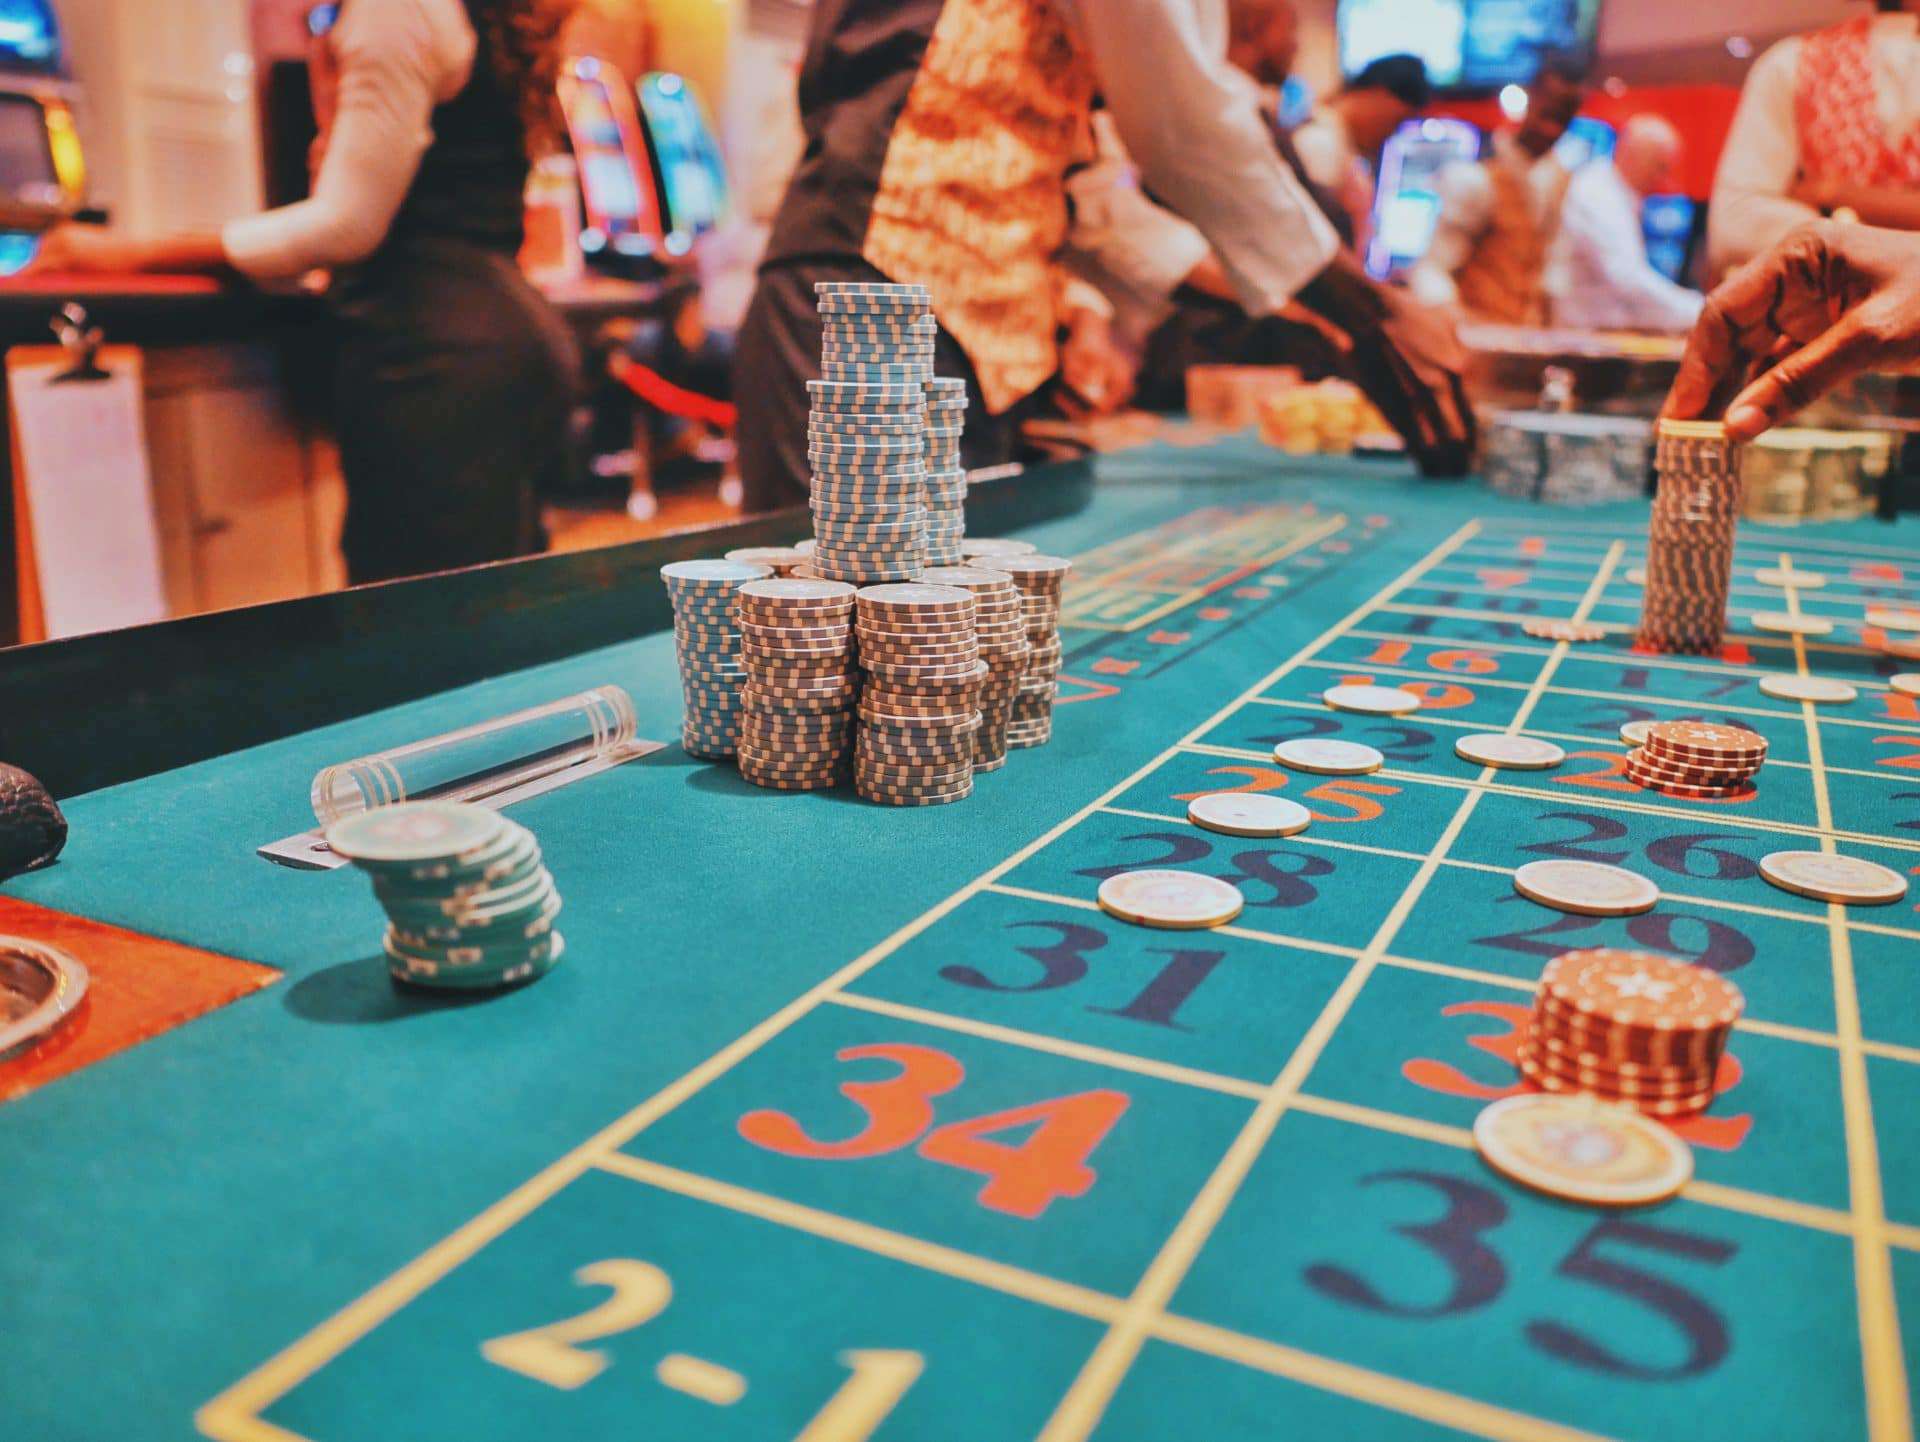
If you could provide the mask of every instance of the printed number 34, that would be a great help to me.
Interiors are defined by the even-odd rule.
[[[989,1208],[1029,1219],[1038,1218],[1055,1198],[1084,1196],[1097,1177],[1086,1161],[1130,1105],[1128,1095],[1108,1088],[1058,1097],[933,1128],[933,1099],[955,1090],[965,1079],[964,1068],[953,1056],[934,1048],[907,1044],[876,1044],[846,1048],[836,1055],[841,1062],[880,1060],[892,1063],[898,1071],[881,1081],[845,1081],[839,1090],[866,1114],[866,1124],[857,1134],[839,1141],[817,1141],[793,1115],[770,1109],[747,1113],[738,1123],[739,1134],[756,1145],[784,1155],[815,1160],[860,1160],[895,1152],[917,1142],[920,1157],[989,1177],[977,1199]],[[1015,1146],[990,1139],[995,1133],[1027,1130],[1026,1139]]]

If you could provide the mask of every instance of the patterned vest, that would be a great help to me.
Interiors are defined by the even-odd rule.
[[[1920,185],[1920,130],[1895,139],[1888,138],[1877,111],[1871,48],[1873,16],[1864,14],[1803,38],[1796,74],[1795,118],[1799,133],[1800,165],[1812,177],[1868,185]]]
[[[863,258],[897,282],[927,285],[940,323],[965,350],[977,373],[987,407],[998,414],[1045,383],[1056,368],[1056,318],[1052,262],[1068,231],[1065,172],[1091,155],[1089,116],[1095,83],[1091,63],[1048,0],[947,0],[890,140],[862,249]]]
[[[1562,169],[1545,216],[1536,217],[1525,169],[1495,158],[1485,163],[1494,196],[1488,226],[1455,277],[1462,305],[1473,318],[1494,323],[1537,326],[1547,324],[1544,275],[1549,248],[1556,229],[1569,175]]]

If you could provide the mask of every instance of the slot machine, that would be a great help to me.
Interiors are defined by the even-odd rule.
[[[665,243],[670,255],[688,254],[700,237],[721,225],[728,218],[729,194],[726,167],[709,117],[695,90],[679,74],[654,72],[644,76],[637,89],[641,116],[658,191],[664,203]]]
[[[615,66],[591,56],[570,60],[559,79],[559,95],[578,171],[584,221],[580,244],[590,267],[629,276],[656,273],[668,253],[663,211],[633,89]]]
[[[32,259],[42,233],[84,207],[87,181],[84,157],[70,104],[77,91],[67,76],[58,20],[48,0],[0,0],[0,276],[15,275]]]
[[[1441,208],[1436,179],[1448,164],[1473,161],[1479,153],[1481,138],[1479,130],[1466,121],[1429,117],[1404,123],[1383,148],[1366,257],[1367,270],[1378,279],[1386,280],[1418,261],[1430,246]]]

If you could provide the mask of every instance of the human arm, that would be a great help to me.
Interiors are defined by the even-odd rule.
[[[1152,0],[1082,0],[1075,9],[1121,139],[1153,194],[1204,232],[1243,305],[1254,315],[1275,312],[1329,262],[1338,246],[1336,234],[1282,160],[1244,86],[1227,75],[1223,29],[1219,49],[1209,44],[1197,4]]]
[[[1060,379],[1066,391],[1062,398],[1071,409],[1098,416],[1117,412],[1132,398],[1138,373],[1132,358],[1118,345],[1113,332],[1113,305],[1097,288],[1084,280],[1061,271],[1056,272],[1057,310],[1065,333],[1060,345]]]
[[[1920,371],[1920,236],[1900,231],[1824,221],[1806,225],[1735,273],[1711,294],[1690,336],[1680,369],[1661,414],[1679,420],[1724,413],[1729,436],[1745,441],[1787,418],[1836,386],[1866,370]]]
[[[1825,178],[1816,180],[1803,177],[1793,185],[1792,197],[1816,212],[1829,215],[1841,210],[1850,210],[1860,222],[1873,226],[1906,230],[1920,230],[1920,192],[1908,187],[1865,185]]]
[[[413,182],[432,137],[430,122],[433,109],[463,85],[473,60],[475,39],[458,0],[386,0],[349,7],[332,40],[338,71],[338,97],[325,151],[310,198],[228,224],[221,238],[233,267],[259,280],[289,279],[316,268],[339,267],[363,260],[382,244]]]
[[[1755,62],[1744,85],[1715,176],[1708,219],[1708,258],[1710,270],[1719,274],[1763,252],[1798,225],[1818,217],[1817,209],[1792,196],[1800,164],[1800,146],[1793,97],[1800,52],[1800,40],[1790,38],[1771,47]]]

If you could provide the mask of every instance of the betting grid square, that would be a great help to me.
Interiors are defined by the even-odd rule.
[[[1170,1252],[1165,1250],[1115,1317],[1105,1340],[1061,1406],[1043,1437],[1064,1438],[1085,1436],[1097,1422],[1105,1403],[1128,1370],[1141,1345],[1152,1335],[1202,1350],[1215,1349],[1218,1355],[1232,1355],[1218,1350],[1218,1340],[1196,1331],[1193,1325],[1166,1313],[1166,1304],[1184,1274],[1204,1247],[1212,1222],[1217,1222],[1285,1111],[1329,1116],[1344,1122],[1443,1141],[1458,1147],[1471,1145],[1463,1135],[1449,1135],[1454,1129],[1424,1123],[1419,1119],[1377,1111],[1331,1099],[1314,1098],[1299,1091],[1309,1071],[1338,1031],[1338,1022],[1357,998],[1375,967],[1390,967],[1412,974],[1424,973],[1454,976],[1529,991],[1528,982],[1395,955],[1387,948],[1413,911],[1427,883],[1445,866],[1497,872],[1506,868],[1450,860],[1446,853],[1466,829],[1475,808],[1485,796],[1517,792],[1537,799],[1543,794],[1492,783],[1488,771],[1477,782],[1444,782],[1462,795],[1452,820],[1423,855],[1413,852],[1398,853],[1410,860],[1417,859],[1421,868],[1399,903],[1364,948],[1319,942],[1320,951],[1353,959],[1347,982],[1329,1005],[1317,1038],[1310,1034],[1296,1049],[1278,1077],[1264,1090],[1197,1071],[1184,1078],[1178,1068],[1154,1068],[1143,1059],[1095,1048],[1078,1048],[1118,1066],[1250,1097],[1257,1095],[1262,1101],[1243,1143],[1234,1148],[1194,1205],[1198,1207],[1214,1192],[1210,1223],[1190,1231],[1191,1245],[1162,1267]],[[1467,526],[1338,625],[1311,642],[1263,683],[1232,703],[1189,737],[1101,798],[812,991],[575,1154],[586,1159],[570,1169],[571,1177],[583,1174],[591,1166],[605,1167],[604,1156],[598,1161],[590,1154],[597,1148],[603,1153],[631,1139],[798,1017],[822,1002],[888,1013],[958,1030],[970,1030],[963,1017],[949,1016],[935,1009],[890,1007],[853,989],[853,983],[956,906],[987,891],[1088,908],[1086,901],[1034,892],[999,883],[999,879],[1025,860],[1097,815],[1153,815],[1129,811],[1109,803],[1178,754],[1202,755],[1218,750],[1223,756],[1259,757],[1262,753],[1209,747],[1204,738],[1218,723],[1258,700],[1254,692],[1267,690],[1280,675],[1317,664],[1312,658],[1339,637],[1357,630],[1357,622],[1372,616],[1382,628],[1366,634],[1425,643],[1426,637],[1409,637],[1387,629],[1394,614],[1389,608],[1422,575],[1436,567],[1482,529],[1477,524]],[[1791,1207],[1769,1209],[1772,1199],[1755,1192],[1749,1196],[1722,1189],[1725,1195],[1699,1198],[1737,1211],[1749,1210],[1777,1216],[1780,1220],[1853,1233],[1857,1247],[1869,1242],[1860,1235],[1872,1227],[1878,1233],[1880,1271],[1888,1271],[1886,1240],[1889,1230],[1900,1247],[1920,1247],[1920,1229],[1888,1229],[1880,1216],[1870,1214],[1864,1229],[1858,1197],[1851,1216],[1836,1218],[1816,1214],[1812,1209],[1797,1217]],[[1810,1045],[1831,1045],[1862,1067],[1863,1053],[1870,1051],[1887,1065],[1889,1062],[1909,1063],[1920,1058],[1911,1048],[1864,1043],[1859,1034],[1857,1005],[1850,1023],[1844,1013],[1838,1018],[1839,1031],[1830,1037],[1803,1028],[1779,1028],[1783,1038]],[[1513,652],[1547,655],[1533,681],[1522,688],[1523,694],[1504,729],[1533,734],[1525,724],[1541,699],[1555,690],[1550,684],[1556,667],[1564,665],[1569,649],[1564,643],[1541,649],[1516,645],[1503,648]],[[1583,593],[1573,598],[1576,614],[1589,614],[1607,593],[1613,572],[1619,570],[1627,549],[1616,541],[1599,548],[1599,557]],[[1818,756],[1818,720],[1830,719],[1817,717],[1811,706],[1804,707],[1811,746],[1816,755],[1810,766],[1822,788],[1818,799],[1823,831],[1821,843],[1831,848],[1831,815],[1824,794],[1824,776]],[[1024,1035],[1001,1028],[980,1033],[1015,1045],[1029,1045],[1070,1055],[1076,1050],[1071,1044],[1036,1033]],[[1892,1380],[1894,1394],[1889,1404],[1884,1357],[1877,1358],[1869,1345],[1869,1391],[1876,1390],[1875,1366],[1879,1367],[1878,1388],[1883,1416],[1888,1405],[1904,1408],[1897,1373]],[[1827,924],[1837,951],[1845,951],[1848,930],[1899,934],[1899,928],[1859,927],[1843,915],[1837,906],[1829,908]],[[1270,1366],[1281,1376],[1301,1367],[1301,1360],[1278,1348],[1271,1356],[1241,1356],[1237,1360]],[[1437,779],[1417,772],[1389,770],[1380,774],[1394,782],[1434,785]],[[1891,1341],[1898,1362],[1898,1335],[1887,1332],[1896,1325],[1892,1319],[1890,1297],[1883,1321],[1882,1337]],[[1863,1331],[1871,1335],[1875,1320],[1866,1314],[1873,1299],[1863,1293],[1860,1301]],[[1794,637],[1795,662],[1804,674],[1806,667],[1806,643]],[[1853,1115],[1847,1118],[1850,1143],[1856,1144],[1862,1120]],[[1619,802],[1583,798],[1583,804],[1626,811]],[[1257,1338],[1236,1338],[1235,1342],[1256,1355],[1262,1345]],[[1474,618],[1509,619],[1511,613],[1480,611]],[[1780,911],[1782,919],[1806,925],[1808,918]],[[1224,1174],[1236,1151],[1242,1155],[1234,1173]],[[562,1176],[554,1186],[542,1189],[546,1196],[572,1178]],[[232,1424],[239,1414],[227,1413],[212,1420]],[[1769,1030],[1757,1022],[1745,1028],[1767,1036]],[[1255,932],[1253,937],[1264,944],[1274,944],[1275,938]],[[1474,640],[1463,645],[1482,650],[1492,643]],[[1637,807],[1668,818],[1667,808]],[[1690,900],[1709,907],[1725,904],[1695,897]],[[1317,1383],[1311,1364],[1303,1367],[1307,1380]],[[1877,1172],[1871,1201],[1878,1206]],[[1183,824],[1185,817],[1153,817]],[[217,1432],[216,1435],[241,1435],[239,1429]],[[733,1203],[742,1210],[753,1210],[737,1198]],[[1178,1229],[1167,1247],[1182,1241]],[[642,1178],[664,1184],[660,1175]],[[1241,928],[1225,928],[1230,934],[1241,935]],[[1865,1133],[1868,1150],[1871,1150],[1871,1132]],[[1464,620],[1473,608],[1460,608]],[[1350,844],[1350,850],[1376,849]],[[1864,1092],[1864,1070],[1860,1071],[1861,1089]],[[513,1218],[491,1234],[498,1235]],[[1311,938],[1295,940],[1313,946]],[[1342,843],[1322,841],[1323,845],[1340,846]],[[449,1266],[458,1266],[461,1259],[454,1258]],[[436,1279],[425,1277],[423,1287]]]

